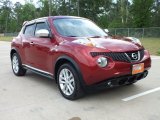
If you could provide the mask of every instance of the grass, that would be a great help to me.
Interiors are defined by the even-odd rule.
[[[149,50],[150,54],[155,55],[160,55],[160,38],[143,38],[141,39],[140,39],[142,43],[142,44],[145,48],[145,49]]]
[[[157,53],[159,56],[160,54],[160,48]]]
[[[11,36],[0,36],[0,41],[8,41],[8,42],[12,41],[13,37]]]
[[[150,54],[155,55],[160,55],[160,38],[142,38],[139,40],[143,43],[142,44],[145,48],[145,49],[149,50]],[[10,41],[14,38],[12,37],[5,37],[7,36],[4,37],[0,36],[0,41]]]

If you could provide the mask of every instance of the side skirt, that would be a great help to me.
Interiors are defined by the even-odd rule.
[[[22,64],[23,68],[31,71],[42,76],[46,77],[50,79],[54,79],[54,75],[48,72],[35,68],[25,64]]]

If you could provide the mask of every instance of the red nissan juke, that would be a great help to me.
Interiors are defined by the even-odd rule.
[[[85,18],[69,16],[50,16],[48,17],[40,18],[30,21],[24,22],[23,26],[18,36],[13,39],[11,45],[11,50],[10,54],[12,65],[13,73],[17,76],[21,76],[25,75],[27,70],[30,70],[41,75],[54,79],[57,83],[59,89],[61,93],[66,99],[73,100],[78,98],[82,96],[87,88],[91,88],[95,89],[100,88],[108,88],[125,85],[129,85],[134,83],[146,77],[151,66],[151,61],[149,53],[140,43],[139,39],[131,37],[117,37],[108,35],[105,31],[100,28],[93,22]]]

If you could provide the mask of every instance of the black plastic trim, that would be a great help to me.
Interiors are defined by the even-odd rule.
[[[136,82],[144,78],[148,75],[148,71],[143,71],[145,72],[133,75],[128,75],[112,78],[108,79],[98,83],[88,86],[86,87],[89,89],[101,89],[110,88],[126,85],[131,84]]]
[[[11,54],[13,50],[17,52],[16,53],[20,56],[17,49],[15,48],[11,48],[10,53],[10,60],[12,58]]]
[[[85,81],[84,80],[79,66],[75,61],[75,60],[70,57],[66,55],[62,55],[64,56],[61,56],[56,60],[54,68],[54,75],[56,75],[56,70],[55,72],[56,64],[57,64],[59,60],[66,60],[70,62],[70,64],[71,62],[73,66],[76,70],[79,76],[77,76],[81,79],[80,80],[82,87],[85,87],[86,85]]]
[[[51,75],[43,72],[41,72],[39,71],[31,68],[24,65],[23,64],[23,68],[27,69],[35,73],[48,78],[53,79],[55,78]]]

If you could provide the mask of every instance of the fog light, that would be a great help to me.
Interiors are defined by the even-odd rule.
[[[106,67],[108,63],[107,58],[103,57],[99,57],[97,60],[97,64],[101,67]]]

